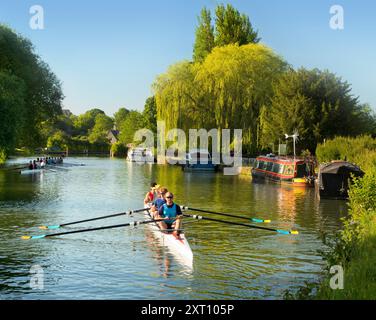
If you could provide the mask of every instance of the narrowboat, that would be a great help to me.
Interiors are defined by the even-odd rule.
[[[314,174],[314,164],[312,161],[308,161],[304,159],[284,157],[279,157],[272,155],[268,155],[266,156],[261,156],[257,157],[252,170],[252,175],[253,179],[269,180],[275,182],[296,186],[309,187],[313,186]]]
[[[182,167],[184,171],[215,171],[217,170],[217,166],[213,163],[212,158],[208,150],[204,149],[192,149],[187,153],[186,154],[186,158],[185,160],[186,164]]]
[[[342,199],[344,200],[348,198],[348,194],[349,186],[352,182],[352,177],[361,177],[365,174],[359,167],[354,164],[344,161],[333,161],[330,163],[321,164],[319,169],[318,178],[315,184],[316,189],[316,193],[319,198],[336,199]]]

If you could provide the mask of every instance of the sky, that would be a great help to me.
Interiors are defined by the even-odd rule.
[[[100,108],[111,116],[121,107],[142,110],[146,99],[153,94],[152,85],[157,76],[167,70],[168,66],[179,61],[191,59],[198,14],[204,6],[213,11],[218,4],[229,3],[241,12],[248,15],[254,28],[258,30],[261,42],[270,47],[294,67],[327,69],[352,85],[354,95],[359,97],[360,103],[369,103],[376,110],[376,0],[240,0],[226,1],[204,0],[63,0],[0,0],[0,22],[7,25],[32,41],[36,51],[61,81],[65,98],[63,102],[64,108],[69,109],[76,115],[93,108]],[[30,8],[34,5],[41,5],[44,13],[44,30],[35,30],[30,27]],[[331,14],[330,10],[333,5],[341,5],[344,11],[344,30],[335,30],[330,27]]]

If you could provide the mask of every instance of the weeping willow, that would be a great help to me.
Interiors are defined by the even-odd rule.
[[[243,149],[249,151],[258,149],[259,118],[261,107],[269,105],[273,92],[273,84],[287,68],[287,64],[269,48],[260,44],[251,44],[240,46],[235,44],[216,48],[210,53],[202,63],[180,62],[170,67],[166,73],[159,76],[153,86],[156,98],[158,120],[166,121],[166,129],[181,128],[187,133],[189,129],[239,129],[243,129]]]

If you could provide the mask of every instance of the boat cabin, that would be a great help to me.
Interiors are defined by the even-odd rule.
[[[215,171],[217,167],[213,164],[211,155],[207,149],[192,149],[187,153],[186,154],[186,163],[184,167],[182,168],[185,170],[194,170],[211,171]]]
[[[263,156],[257,157],[252,170],[252,177],[255,179],[264,179],[282,183],[286,183],[298,186],[311,186],[314,176],[314,162],[303,159],[283,157],[277,157],[273,155]]]
[[[320,165],[320,167],[317,181],[316,182],[316,191],[317,195],[321,198],[342,199],[348,199],[348,194],[349,186],[351,183],[353,177],[361,177],[365,174],[359,167],[354,164],[344,161],[333,161],[333,162],[325,164]]]
[[[143,163],[154,163],[154,158],[153,154],[151,150],[147,148],[130,148],[127,155],[127,160],[132,162]]]

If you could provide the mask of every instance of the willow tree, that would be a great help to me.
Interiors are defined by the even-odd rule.
[[[171,66],[166,74],[159,76],[154,85],[158,115],[158,120],[165,120],[167,129],[176,128],[183,128],[188,134],[188,129],[243,129],[244,147],[249,150],[257,150],[259,117],[259,112],[262,105],[269,103],[272,95],[272,84],[286,68],[286,63],[270,49],[263,45],[257,44],[252,44],[241,46],[236,44],[215,48],[202,63],[195,63],[184,62]]]
[[[157,119],[160,121],[165,121],[167,130],[174,128],[188,128],[192,121],[187,110],[194,110],[198,107],[200,94],[195,85],[194,79],[196,72],[194,64],[188,61],[184,61],[170,66],[167,72],[157,77],[157,78],[153,85],[157,107]]]
[[[197,74],[195,78],[195,84],[206,98],[202,99],[207,103],[206,109],[210,114],[209,118],[214,118],[216,127],[220,130],[226,128],[243,130],[243,145],[244,149],[250,152],[255,152],[258,146],[258,139],[259,117],[261,107],[269,103],[273,93],[273,89],[272,85],[286,69],[287,64],[269,48],[260,44],[252,44],[240,46],[236,44],[215,48],[213,51],[197,69]]]

